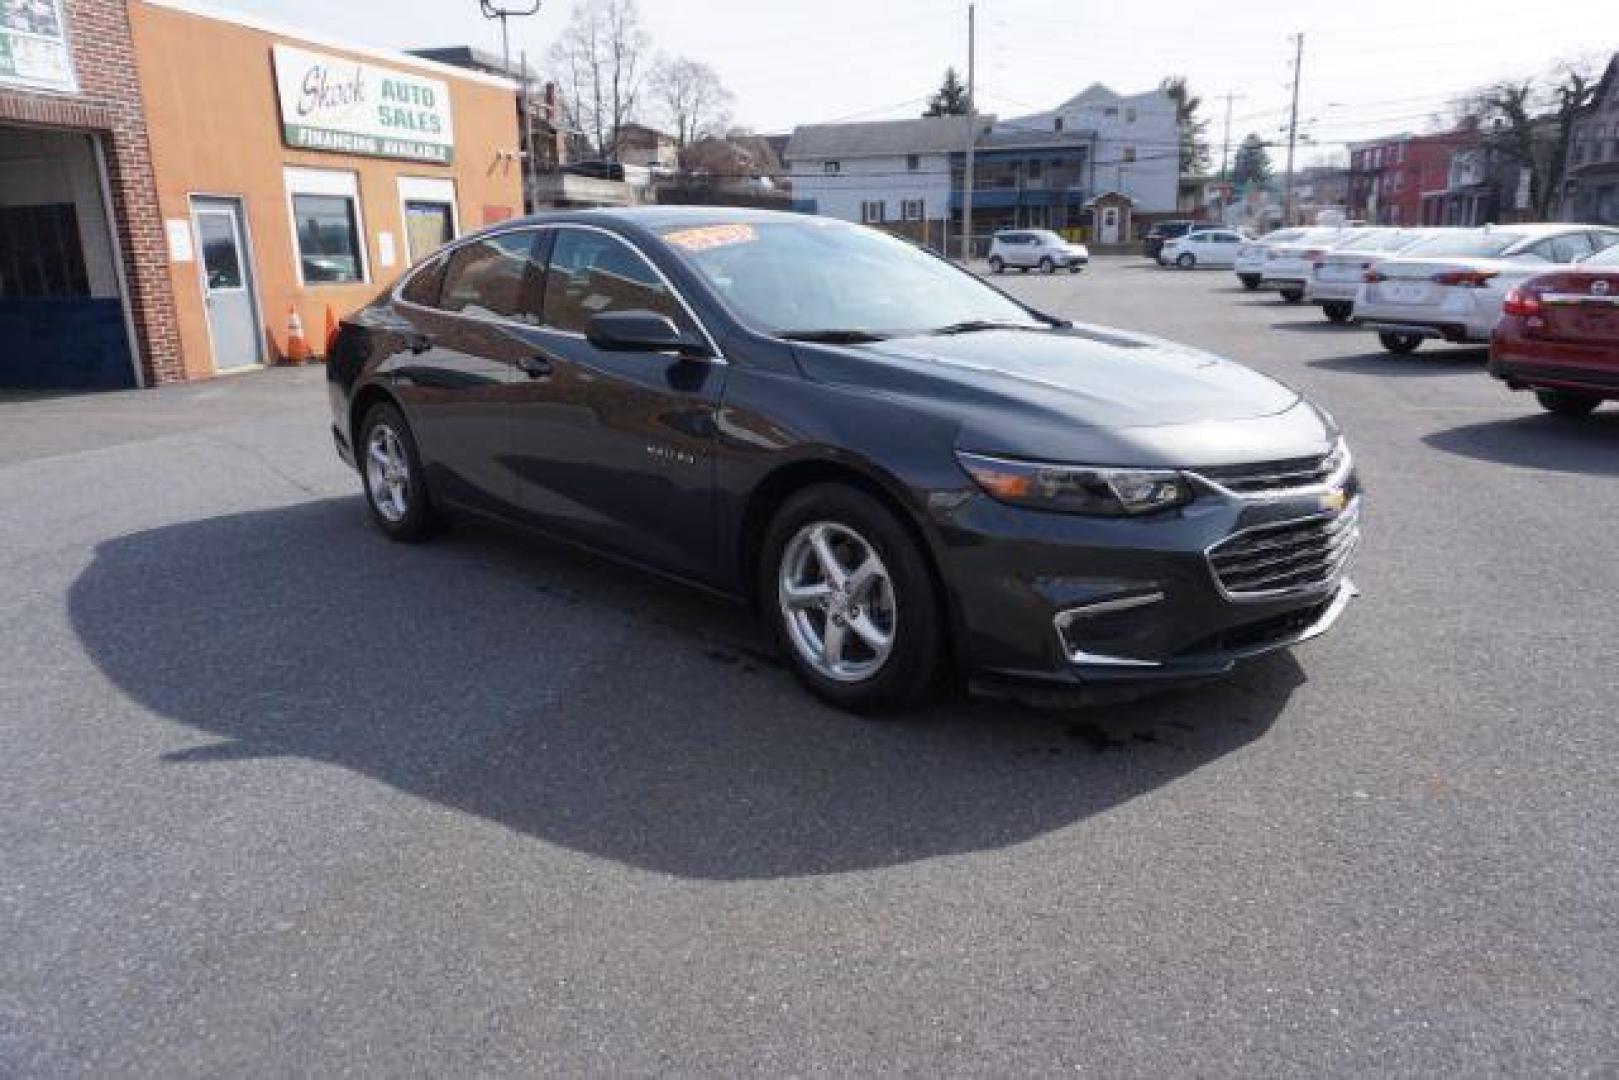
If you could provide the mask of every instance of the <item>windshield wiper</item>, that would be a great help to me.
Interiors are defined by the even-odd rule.
[[[794,330],[781,332],[777,336],[786,340],[835,344],[851,344],[877,342],[887,340],[888,335],[869,330],[855,329],[832,328],[828,329]]]
[[[1045,326],[1007,321],[979,319],[954,323],[928,331],[933,335],[944,336],[994,330],[1017,330],[1038,331],[1050,328]]]

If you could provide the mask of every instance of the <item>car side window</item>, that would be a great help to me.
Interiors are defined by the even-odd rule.
[[[1588,235],[1594,252],[1601,252],[1619,243],[1619,233],[1609,232],[1593,232]]]
[[[533,230],[518,230],[467,243],[451,252],[445,271],[439,305],[443,310],[470,315],[506,318],[533,323],[539,321],[535,299],[539,269],[533,257],[538,233]]]
[[[431,260],[415,270],[400,289],[400,297],[407,302],[425,307],[434,307],[438,305],[448,259],[440,257]]]
[[[545,325],[560,330],[584,334],[593,316],[614,311],[641,310],[665,316],[689,334],[697,330],[670,287],[641,253],[633,249],[627,242],[609,234],[576,228],[558,229],[545,279],[543,310]]]
[[[1551,247],[1553,261],[1561,263],[1574,262],[1591,254],[1590,243],[1586,233],[1576,233],[1554,238]]]

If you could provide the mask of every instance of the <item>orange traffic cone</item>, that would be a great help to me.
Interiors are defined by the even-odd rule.
[[[287,364],[294,366],[302,365],[310,359],[310,352],[301,320],[295,306],[289,304],[288,315],[287,342],[284,359]]]
[[[323,360],[330,358],[335,344],[339,329],[339,325],[333,306],[329,302],[325,309],[325,327]]]

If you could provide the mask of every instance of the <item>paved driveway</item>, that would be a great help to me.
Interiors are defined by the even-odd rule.
[[[1276,374],[1325,403],[1350,431],[1371,496],[1359,600],[1337,632],[1212,690],[1102,711],[1057,715],[968,701],[900,722],[866,723],[825,710],[797,689],[743,613],[661,582],[481,528],[424,548],[389,545],[368,526],[354,480],[330,453],[320,371],[283,371],[147,393],[0,402],[0,1074],[829,1072],[1185,1074],[1603,1071],[1619,1059],[1619,922],[1616,913],[1619,584],[1619,408],[1580,426],[1545,417],[1483,376],[1480,353],[1430,348],[1398,360],[1303,309],[1237,290],[1229,273],[1173,273],[1110,258],[1080,277],[1011,279],[1010,288],[1058,312],[1208,345]]]

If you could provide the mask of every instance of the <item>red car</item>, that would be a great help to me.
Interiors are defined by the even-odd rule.
[[[1542,406],[1556,415],[1587,416],[1604,400],[1619,400],[1619,246],[1610,247],[1577,265],[1533,277],[1507,294],[1499,321],[1492,335],[1489,372],[1515,390],[1533,390]]]

